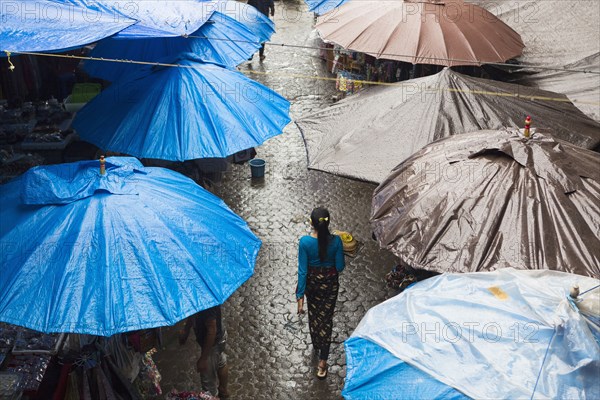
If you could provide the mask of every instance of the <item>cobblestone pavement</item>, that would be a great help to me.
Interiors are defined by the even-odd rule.
[[[390,296],[382,279],[394,263],[392,255],[380,249],[371,237],[368,219],[372,192],[375,186],[307,169],[306,154],[301,135],[295,124],[291,123],[283,133],[257,149],[259,157],[267,161],[266,175],[263,183],[252,182],[248,165],[234,165],[214,191],[237,213],[246,220],[253,231],[264,242],[252,277],[225,303],[223,310],[229,336],[227,352],[230,366],[230,391],[233,399],[340,399],[346,373],[343,341],[348,338],[367,310]],[[348,267],[340,277],[340,291],[335,316],[329,375],[324,382],[315,378],[317,360],[313,356],[306,316],[298,317],[295,312],[295,290],[297,278],[297,240],[309,232],[308,215],[315,206],[326,206],[332,213],[331,228],[352,232],[362,245],[356,257],[346,259]],[[304,79],[297,75],[327,76],[323,64],[314,49],[294,49],[270,45],[266,49],[266,59],[261,65],[256,55],[252,62],[239,67],[242,72],[257,72],[248,76],[272,88],[292,102],[292,119],[331,104],[335,89],[333,81]],[[165,393],[174,388],[181,390],[199,390],[199,377],[194,368],[200,350],[193,339],[184,346],[178,345],[175,335],[179,325],[165,329],[164,349],[154,357],[162,374],[162,386]],[[276,33],[272,39],[272,43],[289,43],[314,46],[316,35],[313,29],[313,17],[302,0],[276,1]]]

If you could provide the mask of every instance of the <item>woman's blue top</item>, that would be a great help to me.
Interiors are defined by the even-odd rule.
[[[339,273],[344,270],[345,264],[342,241],[338,235],[332,235],[327,251],[327,255],[322,262],[319,257],[318,239],[311,236],[303,236],[299,241],[298,264],[298,283],[296,295],[298,300],[304,295],[306,284],[306,278],[309,266],[319,268],[330,268],[335,267]]]

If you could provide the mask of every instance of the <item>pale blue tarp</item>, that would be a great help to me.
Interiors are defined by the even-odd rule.
[[[73,5],[95,11],[119,15],[118,19],[135,19],[136,24],[119,32],[117,37],[128,38],[171,37],[189,35],[198,30],[210,17],[219,3],[225,0],[206,1],[192,0],[51,0],[54,2]]]
[[[129,40],[123,40],[118,37],[106,39],[98,43],[90,55],[97,58],[130,60],[148,62],[156,62],[165,57],[187,52],[194,53],[202,60],[232,67],[246,61],[257,51],[262,42],[268,41],[275,31],[273,22],[254,8],[246,4],[235,1],[223,1],[214,5],[214,11],[208,21],[189,37],[164,37]],[[140,64],[89,60],[85,62],[85,69],[90,75],[110,81],[115,81],[144,66]]]
[[[305,1],[309,7],[309,11],[314,12],[321,15],[330,11],[342,5],[349,0],[305,0]],[[332,17],[335,17],[335,13],[334,13]]]
[[[281,133],[289,121],[289,102],[274,91],[248,78],[239,72],[210,63],[203,63],[192,54],[187,53],[178,58],[164,60],[182,67],[146,67],[134,74],[117,82],[97,96],[78,112],[73,125],[81,137],[103,149],[140,157],[179,161],[200,158],[222,158],[261,144],[268,139]]]
[[[83,46],[113,35],[137,22],[132,19],[107,12],[100,12],[73,5],[41,0],[16,0],[0,2],[0,51],[23,52],[36,52],[66,50]]]
[[[534,399],[554,399],[561,398],[600,399],[600,381],[597,376],[600,365],[600,348],[588,323],[568,296],[572,286],[579,285],[581,293],[600,284],[597,279],[555,271],[526,271],[509,268],[490,272],[440,275],[415,284],[400,294],[369,310],[345,345],[348,355],[346,384],[342,393],[347,399],[428,399],[427,389],[406,384],[402,370],[407,364],[423,372],[423,384],[431,384],[427,377],[435,379],[448,387],[446,394],[433,398],[460,398],[461,393],[471,398]],[[385,365],[375,367],[372,361],[373,353],[369,351],[373,346],[380,347]],[[400,361],[394,361],[385,356],[386,352]],[[406,376],[415,375],[410,370]]]
[[[246,223],[226,206],[224,202],[181,174],[162,168],[146,168],[135,158],[114,157],[106,159],[106,175],[100,175],[99,160],[32,168],[20,177],[0,186],[0,295],[0,320],[44,332],[73,332],[107,336],[122,332],[173,324],[199,311],[222,303],[252,275],[261,242],[249,229]]]

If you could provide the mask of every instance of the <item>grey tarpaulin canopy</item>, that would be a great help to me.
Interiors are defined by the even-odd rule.
[[[377,183],[381,182],[394,166],[434,140],[456,134],[483,129],[498,129],[506,126],[523,127],[526,115],[532,115],[534,126],[551,133],[556,137],[585,148],[593,148],[600,144],[600,124],[587,117],[569,102],[566,96],[529,87],[465,76],[446,68],[438,74],[403,82],[397,86],[377,86],[368,88],[325,109],[296,121],[302,132],[307,147],[309,168]]]
[[[503,0],[471,0],[471,2],[482,6],[518,32],[526,46],[519,60],[526,64],[534,64],[543,68],[552,67],[600,70],[598,55],[600,51],[600,8],[597,1],[565,0],[531,0],[525,1]],[[571,100],[577,100],[576,106],[596,120],[600,120],[600,79],[598,75],[574,73],[562,73],[549,78],[543,72],[537,85],[541,88],[567,94]],[[557,79],[563,80],[559,86]]]
[[[492,13],[518,33],[526,46],[520,59],[524,62],[544,66],[564,66],[580,60],[600,51],[600,30],[598,26],[600,18],[600,8],[597,1],[565,0],[531,0],[525,1],[503,0],[470,0],[470,2],[478,5]]]
[[[525,77],[518,81],[521,83],[564,94],[581,110],[586,114],[597,121],[600,121],[600,52],[599,52],[567,66],[564,68],[591,71],[586,73],[576,73],[568,71],[545,71]]]
[[[527,140],[514,131],[492,131],[488,130],[453,136],[431,144],[397,166],[374,192],[371,219],[376,237],[381,247],[389,249],[409,266],[443,272],[475,272],[512,266],[519,269],[552,269],[600,278],[600,154],[537,134]]]

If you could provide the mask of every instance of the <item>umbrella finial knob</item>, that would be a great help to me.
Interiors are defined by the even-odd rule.
[[[530,132],[531,118],[528,114],[525,121],[524,136],[527,138],[531,137],[530,136]]]
[[[571,287],[570,292],[570,294],[569,294],[572,299],[577,299],[580,293],[580,290],[578,285],[574,285],[576,286]]]
[[[5,50],[4,52],[6,53],[8,64],[9,62],[9,69],[12,73],[15,69],[15,67],[14,65],[11,61],[11,52]]]
[[[105,159],[104,155],[101,155],[100,158],[100,173],[101,175],[105,175],[106,171],[105,166]]]

